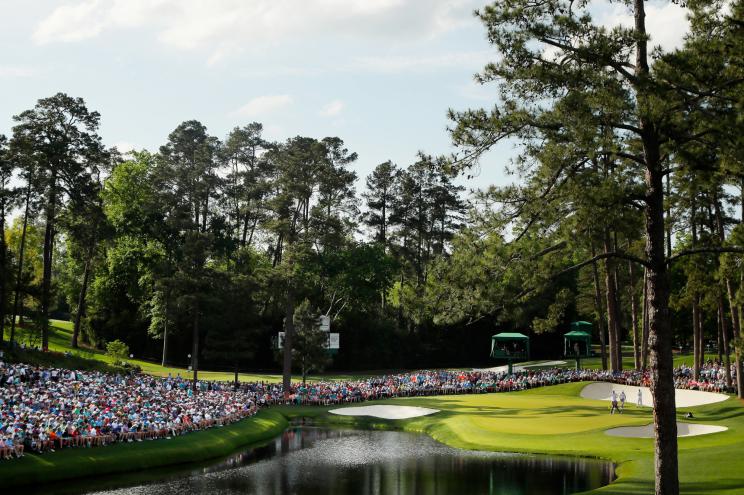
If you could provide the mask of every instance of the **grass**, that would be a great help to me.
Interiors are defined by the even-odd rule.
[[[398,421],[328,414],[329,407],[277,407],[262,411],[254,418],[223,428],[192,434],[172,440],[126,444],[96,449],[72,449],[42,456],[27,456],[19,461],[0,462],[0,480],[9,485],[30,481],[35,482],[138,470],[175,463],[197,461],[222,456],[243,445],[267,440],[282,431],[291,419],[298,417],[312,418],[316,424],[371,429],[396,429],[427,434],[439,441],[457,448],[602,458],[613,461],[617,467],[617,481],[590,493],[597,495],[612,494],[637,495],[653,493],[653,440],[612,437],[603,434],[608,427],[645,425],[652,422],[651,410],[628,405],[623,415],[608,415],[608,402],[583,399],[578,395],[586,383],[574,383],[510,393],[391,399],[369,403],[409,405],[433,408],[442,411],[434,415]],[[733,397],[725,402],[680,410],[679,419],[689,410],[695,414],[694,422],[727,426],[729,430],[721,433],[679,439],[681,492],[686,494],[727,495],[741,494],[744,481],[744,404]]]
[[[69,353],[72,359],[60,355],[44,358],[34,357],[30,355],[25,356],[25,361],[33,364],[54,365],[75,369],[99,369],[111,371],[116,360],[110,356],[106,355],[104,351],[88,347],[73,349],[70,345],[73,327],[72,322],[59,320],[50,320],[49,350],[58,353]],[[139,366],[144,373],[156,376],[191,376],[192,372],[183,367],[165,366],[150,361],[134,358],[125,360],[135,366]],[[352,380],[367,376],[379,375],[379,371],[349,373],[335,373],[309,376],[309,381],[328,380],[339,381]],[[263,373],[239,373],[239,381],[256,381],[281,382],[282,378],[281,374]],[[199,377],[206,380],[219,381],[231,381],[235,378],[233,372],[205,371],[199,370]],[[16,327],[17,342],[23,342],[39,346],[38,338],[27,328]],[[79,362],[80,359],[95,362],[91,363]],[[94,363],[101,363],[100,367]],[[6,335],[10,332],[6,329]]]
[[[78,448],[40,455],[28,454],[22,458],[9,461],[0,461],[0,477],[3,487],[46,483],[95,476],[137,471],[186,463],[203,461],[228,455],[239,448],[268,441],[280,434],[288,425],[286,418],[277,411],[262,410],[255,417],[221,428],[215,428],[165,440],[118,444],[101,448]]]

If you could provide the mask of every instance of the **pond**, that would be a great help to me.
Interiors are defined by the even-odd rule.
[[[216,495],[250,494],[267,495],[300,494],[304,495],[325,494],[329,495],[420,494],[562,495],[594,489],[607,484],[614,479],[614,466],[610,463],[597,460],[470,451],[455,449],[439,443],[424,435],[393,431],[365,431],[298,426],[289,429],[267,445],[249,449],[208,465],[184,469],[133,474],[105,479],[78,481],[57,492],[58,486],[43,488],[44,494],[69,494],[96,493],[101,495],[179,495],[194,493]]]

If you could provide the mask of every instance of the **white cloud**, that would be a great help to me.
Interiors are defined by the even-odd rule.
[[[208,60],[213,63],[231,53],[247,49],[260,49],[268,45],[293,41],[302,44],[308,37],[337,36],[365,37],[387,42],[402,39],[415,40],[435,36],[468,25],[477,24],[472,15],[473,8],[481,6],[482,0],[440,0],[433,2],[421,0],[222,0],[74,0],[55,9],[37,25],[33,38],[36,43],[71,42],[92,38],[104,32],[123,29],[148,28],[155,31],[155,37],[162,43],[183,50],[203,49],[209,52]]]
[[[246,117],[255,117],[266,114],[287,106],[291,104],[293,100],[291,96],[286,94],[281,95],[265,95],[254,98],[234,112],[235,114]]]
[[[22,78],[31,77],[35,75],[36,71],[30,67],[20,66],[6,66],[0,65],[0,78]]]
[[[344,102],[338,99],[330,102],[322,108],[320,112],[319,112],[321,116],[328,117],[332,117],[337,116],[341,113],[345,106]]]
[[[83,40],[99,35],[109,24],[108,14],[99,0],[85,0],[73,4],[63,5],[57,8],[47,17],[40,22],[33,34],[33,40],[38,44],[44,44],[55,41],[70,42]]]

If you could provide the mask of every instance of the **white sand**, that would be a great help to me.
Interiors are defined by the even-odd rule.
[[[439,412],[439,410],[419,407],[407,406],[381,405],[347,407],[328,411],[336,415],[357,416],[368,416],[385,419],[406,419],[424,416]]]
[[[729,428],[722,426],[709,425],[701,424],[685,423],[677,422],[677,428],[678,430],[677,437],[686,437],[702,435],[725,431]],[[641,438],[654,438],[654,423],[643,426],[631,427],[620,427],[609,429],[604,432],[608,435],[622,437]]]
[[[622,390],[626,395],[626,407],[636,407],[638,390],[640,388],[642,392],[642,403],[643,407],[652,407],[653,403],[651,393],[649,387],[641,387],[615,384],[603,382],[596,382],[588,385],[581,390],[580,397],[588,399],[610,401],[612,389],[619,395]],[[676,389],[675,396],[676,404],[677,408],[690,407],[721,402],[728,399],[729,395],[718,393],[678,389]]]

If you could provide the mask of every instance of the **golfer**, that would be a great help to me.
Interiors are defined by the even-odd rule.
[[[638,407],[642,407],[643,406],[642,395],[642,391],[639,387],[637,397],[637,405]]]
[[[620,398],[620,413],[622,413],[624,409],[624,405],[626,400],[626,395],[624,391],[625,390],[621,391],[619,398]]]
[[[611,397],[611,412],[609,413],[613,414],[617,409],[619,412],[618,406],[617,395],[615,391],[616,390],[612,390]]]

